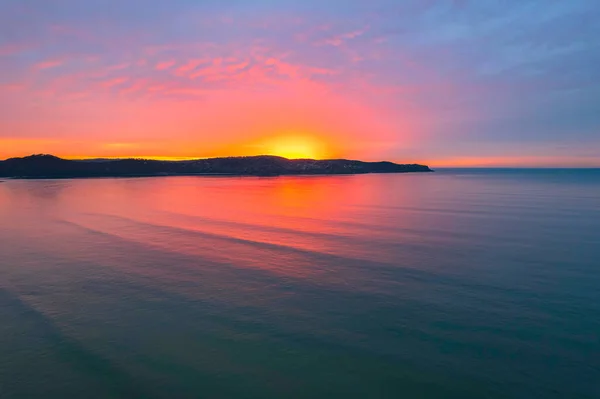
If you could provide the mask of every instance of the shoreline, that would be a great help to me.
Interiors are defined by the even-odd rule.
[[[10,180],[60,180],[83,179],[112,179],[168,177],[251,177],[272,178],[292,176],[304,177],[317,176],[350,176],[376,174],[401,174],[424,173],[432,173],[436,171],[428,170],[426,171],[385,172],[369,172],[347,173],[293,173],[271,174],[228,173],[204,173],[170,174],[143,174],[121,175],[98,175],[94,176],[90,175],[86,176],[69,175],[61,176],[54,175],[40,176],[17,176],[3,177],[0,183]]]
[[[411,164],[398,164],[384,161],[372,162],[339,159],[333,160],[313,160],[309,159],[291,160],[281,157],[265,156],[217,158],[189,161],[160,161],[132,159],[100,162],[90,161],[75,161],[62,159],[51,155],[42,154],[21,158],[13,158],[0,162],[0,178],[7,177],[22,179],[96,178],[183,176],[246,176],[273,177],[285,175],[347,175],[352,174],[430,172],[431,170],[427,165]]]

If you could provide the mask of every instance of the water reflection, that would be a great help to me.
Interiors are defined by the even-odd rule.
[[[324,176],[267,178],[177,178],[11,181],[0,184],[0,316],[12,322],[0,325],[0,375],[23,397],[79,397],[86,391],[89,397],[197,397],[199,391],[213,397],[294,397],[369,396],[397,397],[399,393],[412,397],[516,397],[526,385],[541,397],[574,397],[573,386],[589,394],[593,389],[588,357],[599,349],[590,337],[600,328],[597,265],[600,185],[569,183],[569,190],[558,189],[555,181],[532,184],[530,178],[522,180],[476,178],[441,174],[419,175]],[[289,386],[301,388],[290,394]]]

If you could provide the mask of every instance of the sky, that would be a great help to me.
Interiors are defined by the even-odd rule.
[[[272,154],[290,157],[343,158],[425,163],[432,166],[600,166],[600,0],[197,0],[0,0],[0,159],[34,153],[50,153],[67,158],[138,157],[183,159],[218,156]]]

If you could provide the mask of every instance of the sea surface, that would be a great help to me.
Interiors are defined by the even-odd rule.
[[[256,178],[248,177],[171,177],[130,179],[6,180],[0,184],[0,398],[555,398],[600,398],[600,170],[441,170],[435,173],[379,175]]]

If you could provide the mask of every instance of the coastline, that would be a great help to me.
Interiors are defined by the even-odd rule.
[[[269,174],[233,173],[191,173],[169,174],[160,173],[154,174],[140,174],[124,175],[120,174],[108,175],[57,175],[35,176],[20,176],[2,177],[6,180],[0,180],[0,183],[10,180],[58,180],[81,179],[117,179],[140,178],[173,177],[220,177],[224,178],[239,177],[249,177],[272,178],[292,176],[300,177],[323,176],[350,176],[372,174],[400,174],[423,173],[432,173],[436,170],[430,170],[426,171],[383,172],[360,172],[338,173],[291,173]]]
[[[290,159],[272,156],[239,157],[203,159],[188,161],[164,161],[137,159],[130,159],[96,162],[98,161],[66,160],[50,155],[41,154],[20,158],[13,158],[0,162],[0,178],[32,179],[85,178],[120,178],[178,176],[219,176],[238,177],[242,176],[273,177],[291,175],[344,175],[378,173],[394,173],[433,172],[427,165],[413,164],[400,164],[384,161],[374,162],[340,159],[321,160],[307,159]]]

